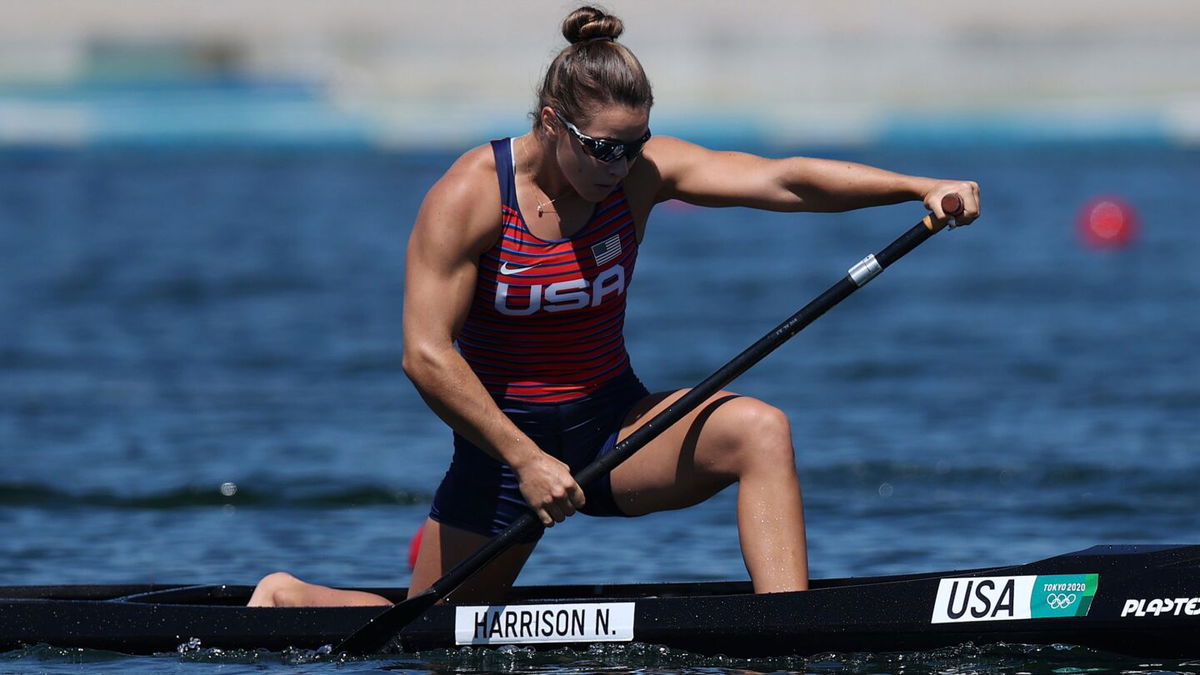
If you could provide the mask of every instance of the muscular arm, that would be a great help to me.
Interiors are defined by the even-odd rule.
[[[453,344],[468,312],[475,288],[479,257],[493,245],[498,234],[499,200],[494,167],[478,149],[461,158],[429,192],[419,212],[408,245],[406,261],[403,368],[429,406],[457,432],[498,459],[512,466],[520,481],[522,493],[547,526],[563,519],[583,503],[582,492],[572,478],[566,465],[541,451],[499,408]]]
[[[851,162],[801,157],[770,159],[744,153],[713,151],[672,137],[655,138],[647,147],[646,156],[656,167],[661,178],[659,200],[674,199],[707,206],[744,206],[769,210],[834,212],[920,199],[938,218],[943,216],[940,205],[941,196],[956,191],[963,197],[966,207],[958,222],[965,225],[978,216],[978,186],[972,181],[951,181],[905,175]]]

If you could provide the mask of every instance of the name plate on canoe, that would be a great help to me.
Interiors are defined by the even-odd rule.
[[[547,604],[541,605],[489,606],[465,606],[456,608],[455,623],[455,640],[457,645],[521,644],[528,643],[599,642],[632,641],[635,602],[616,603]]]
[[[1086,616],[1098,587],[1098,574],[1068,574],[1031,576],[944,578],[940,580],[931,622],[936,623],[1038,619]]]

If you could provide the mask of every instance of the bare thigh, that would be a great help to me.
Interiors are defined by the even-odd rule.
[[[737,452],[745,435],[755,433],[758,426],[780,426],[780,420],[772,419],[774,409],[754,399],[727,392],[720,392],[707,400],[612,471],[613,496],[624,513],[633,516],[659,511],[683,508],[702,502],[736,481],[743,467],[738,464],[746,459]],[[679,391],[651,395],[638,404],[627,418],[620,437],[625,437],[686,392]],[[791,461],[791,443],[786,443],[787,461]]]
[[[409,597],[426,589],[490,540],[490,538],[427,519],[409,590]],[[449,599],[459,602],[501,602],[537,544],[516,544],[501,554],[450,594]]]

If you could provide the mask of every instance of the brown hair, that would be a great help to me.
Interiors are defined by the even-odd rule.
[[[639,61],[629,49],[614,41],[622,34],[624,27],[621,19],[593,6],[583,6],[571,13],[562,23],[562,34],[571,44],[562,50],[551,63],[539,88],[537,108],[532,114],[535,130],[539,128],[540,110],[548,105],[576,124],[584,124],[600,105],[619,104],[629,107],[649,109],[653,103],[652,88]]]

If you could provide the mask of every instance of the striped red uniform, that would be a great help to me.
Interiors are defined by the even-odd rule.
[[[497,244],[481,257],[473,304],[457,340],[461,353],[491,394],[507,398],[535,402],[565,402],[586,396],[630,366],[623,335],[627,288],[632,278],[638,247],[633,217],[621,184],[596,206],[586,225],[569,238],[551,241],[538,238],[528,228],[517,204],[510,139],[492,142],[501,189],[502,232]]]

